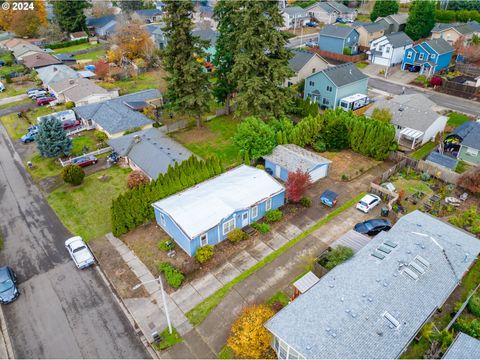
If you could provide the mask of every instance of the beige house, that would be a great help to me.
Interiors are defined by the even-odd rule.
[[[442,38],[447,41],[452,46],[459,38],[464,37],[466,42],[470,41],[475,33],[476,33],[474,29],[471,25],[463,23],[461,24],[455,24],[437,23],[432,30],[432,34],[431,38],[434,39]],[[480,33],[480,32],[477,32],[477,36]]]
[[[91,80],[83,78],[77,78],[73,79],[64,79],[48,85],[59,102],[73,102],[76,106],[80,106],[99,102],[112,99],[118,97],[118,90],[109,91],[97,85]]]
[[[286,80],[285,86],[291,86],[298,83],[303,80],[307,77],[314,73],[321,71],[325,69],[329,66],[328,62],[316,53],[300,50],[293,50],[294,55],[289,61],[289,67],[296,75]]]
[[[366,48],[369,48],[372,41],[377,39],[385,35],[385,27],[383,23],[370,23],[366,24],[359,25],[354,27],[359,34],[359,46]]]

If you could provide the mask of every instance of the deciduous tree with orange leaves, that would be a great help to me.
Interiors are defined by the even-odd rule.
[[[31,37],[36,36],[39,28],[47,24],[47,14],[44,1],[36,0],[30,1],[22,2],[21,8],[15,9],[13,7],[13,1],[7,1],[10,5],[8,10],[0,10],[0,27],[5,30],[13,32],[17,35],[23,37]]]
[[[147,31],[142,26],[142,21],[136,17],[132,17],[132,20],[122,20],[116,31],[116,34],[113,39],[113,43],[118,46],[117,51],[121,54],[120,58],[124,56],[129,59],[132,60],[140,58],[145,59],[150,52],[154,45]]]
[[[271,308],[263,304],[250,306],[243,310],[242,314],[234,323],[231,328],[231,335],[227,342],[228,346],[241,358],[261,359],[271,357],[273,351],[270,345],[272,339],[271,335],[263,325],[269,319],[275,314]]]

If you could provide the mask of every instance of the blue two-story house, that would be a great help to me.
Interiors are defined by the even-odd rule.
[[[341,54],[353,55],[358,53],[358,49],[359,35],[358,31],[348,26],[328,25],[319,32],[318,44],[320,50]]]
[[[443,70],[447,69],[451,61],[454,49],[447,41],[441,38],[436,39],[427,40],[413,46],[413,47],[406,50],[404,56],[402,63],[402,70],[408,70],[413,67],[419,67],[420,74],[424,74],[430,76]]]
[[[355,66],[351,62],[331,67],[311,75],[305,79],[304,92],[304,100],[308,99],[312,102],[318,103],[321,108],[330,108],[335,109],[339,104],[341,99],[352,95],[359,94],[368,95],[368,76],[363,73]]]
[[[153,204],[156,220],[165,232],[189,255],[194,256],[198,248],[207,245],[214,245],[226,239],[229,232],[236,228],[243,228],[261,219],[268,210],[278,208],[284,205],[285,197],[285,188],[276,180],[265,171],[245,165],[242,165],[225,173],[157,202]]]

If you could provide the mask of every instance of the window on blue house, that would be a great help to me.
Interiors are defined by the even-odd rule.
[[[270,198],[266,200],[266,211],[270,210],[272,207],[272,199]]]
[[[435,59],[436,55],[435,54],[431,54],[431,59]]]
[[[419,60],[423,60],[424,58],[424,54],[422,53],[420,53],[419,58]]]
[[[314,86],[314,82],[313,81],[309,81],[309,86]]]
[[[208,235],[207,233],[200,235],[200,246],[202,247],[208,245]]]
[[[223,235],[226,235],[235,228],[235,219],[233,218],[223,224]]]
[[[333,86],[328,86],[327,85],[326,90],[330,92],[333,90],[332,87]]]
[[[160,221],[161,225],[165,226],[166,224],[165,218],[164,214],[160,214]]]
[[[253,208],[252,206],[252,219],[256,218],[258,215],[258,206],[254,206]]]
[[[323,98],[323,103],[324,105],[328,105],[329,104],[329,100],[325,98]]]

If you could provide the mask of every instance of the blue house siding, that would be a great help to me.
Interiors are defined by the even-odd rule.
[[[336,98],[336,102],[334,103],[334,107],[335,109],[338,105],[339,107],[340,100],[346,97],[356,94],[363,94],[368,95],[368,78],[363,79],[341,87],[337,88]]]
[[[319,106],[324,106],[327,108],[334,108],[337,101],[336,98],[337,87],[323,72],[319,72],[310,76],[311,77],[306,78],[304,88],[304,100],[310,97],[310,100],[319,104]],[[328,90],[331,88],[331,91]]]
[[[343,54],[343,51],[346,47],[350,49],[352,54],[356,54],[358,50],[358,46],[359,34],[355,29],[347,36],[349,37],[343,38],[335,37],[323,34],[319,34],[318,42],[320,50],[327,51],[339,54]]]
[[[440,55],[434,50],[429,46],[427,42],[423,42],[423,43],[415,45],[414,47],[405,51],[404,57],[402,63],[402,70],[406,69],[407,65],[416,65],[421,66],[420,73],[429,72],[432,65],[434,68],[431,73],[436,73],[448,68],[452,57],[453,51],[448,52]]]
[[[169,216],[155,207],[155,215],[157,223],[168,233],[181,248],[191,256],[194,256],[201,243],[200,238],[203,234],[200,235],[190,240]],[[234,228],[242,228],[242,217],[243,213],[248,212],[248,225],[259,220],[265,215],[267,199],[255,205],[258,207],[258,213],[256,217],[253,217],[253,206],[247,209],[240,210],[223,219],[221,223],[212,228],[207,231],[208,243],[210,245],[214,245],[226,239],[226,234],[223,234],[223,224],[234,218],[235,220]],[[277,209],[285,204],[285,191],[282,191],[271,198],[272,200],[272,205],[271,209]],[[164,214],[165,224],[162,223],[161,214]]]

